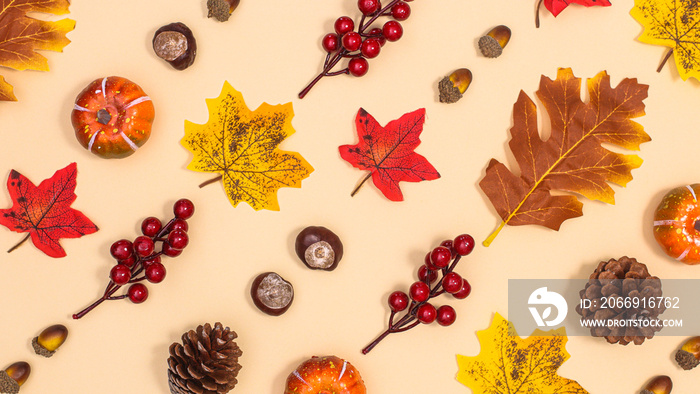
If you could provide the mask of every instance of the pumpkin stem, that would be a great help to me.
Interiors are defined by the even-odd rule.
[[[104,125],[108,124],[111,119],[111,116],[109,112],[105,109],[99,109],[97,113],[97,121],[102,124]]]
[[[694,228],[696,231],[700,231],[700,220],[696,220],[694,224]]]

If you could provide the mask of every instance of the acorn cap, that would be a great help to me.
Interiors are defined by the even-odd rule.
[[[700,364],[700,360],[699,360],[691,353],[687,351],[681,349],[676,352],[675,359],[676,361],[681,368],[685,370],[689,370],[694,368]]]
[[[20,387],[18,383],[7,374],[4,370],[0,370],[0,394],[14,394],[19,393],[19,389]]]
[[[207,3],[208,13],[208,17],[214,17],[218,21],[223,22],[227,21],[232,13],[236,8],[241,0],[208,0]]]

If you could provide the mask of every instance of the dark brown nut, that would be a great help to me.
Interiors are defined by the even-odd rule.
[[[490,30],[485,36],[481,37],[478,43],[480,49],[483,55],[490,58],[495,58],[501,55],[503,48],[505,48],[511,37],[511,31],[507,26],[499,25]]]
[[[266,314],[274,316],[279,316],[288,310],[292,303],[294,296],[293,286],[279,275],[273,272],[266,272],[259,275],[255,278],[251,287],[251,296],[256,307]]]
[[[695,368],[700,362],[700,336],[696,336],[691,338],[687,340],[677,352],[675,356],[676,362],[685,370],[689,370]]]
[[[309,226],[301,231],[296,237],[295,246],[296,253],[300,260],[310,269],[331,271],[335,269],[343,256],[343,245],[338,236],[330,230],[321,226]]]
[[[194,63],[196,52],[196,42],[193,33],[187,26],[180,22],[176,22],[161,27],[155,33],[152,42],[153,48],[157,56],[163,59],[167,62],[174,68],[178,70],[184,70]]]
[[[31,371],[30,365],[25,362],[21,361],[19,362],[15,362],[4,370],[0,370],[0,393],[5,394],[13,394],[18,393],[21,385],[25,383],[28,378]]]
[[[464,93],[472,82],[472,74],[470,70],[466,68],[460,68],[451,73],[450,75],[443,78],[438,84],[439,96],[439,101],[443,103],[453,103],[461,99]]]
[[[224,22],[228,20],[230,16],[240,3],[240,0],[208,0],[207,3],[208,13],[208,17],[213,17],[220,22]]]
[[[671,380],[668,376],[662,375],[654,378],[647,384],[640,394],[670,394],[672,390],[673,385]]]
[[[32,345],[36,353],[45,357],[51,357],[56,351],[65,341],[68,335],[68,330],[64,325],[56,324],[45,329],[36,337],[32,341]]]

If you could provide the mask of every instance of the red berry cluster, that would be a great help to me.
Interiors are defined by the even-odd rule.
[[[358,8],[362,15],[357,27],[351,17],[343,16],[337,19],[334,24],[335,33],[329,33],[322,38],[322,45],[327,54],[322,72],[299,93],[299,98],[303,98],[322,77],[349,74],[358,77],[365,75],[369,67],[368,59],[377,57],[381,49],[387,41],[393,42],[399,40],[403,34],[403,29],[400,22],[405,20],[410,16],[411,10],[408,2],[413,0],[391,0],[384,7],[379,0],[358,0]],[[346,68],[331,73],[331,69],[343,58],[350,58]],[[381,16],[386,16],[393,19],[386,22],[380,27],[371,26]]]
[[[361,351],[365,355],[389,334],[406,331],[422,323],[427,324],[435,322],[442,326],[448,326],[455,322],[456,316],[454,308],[448,305],[442,305],[437,308],[428,301],[444,293],[449,293],[453,298],[464,299],[471,293],[471,287],[468,281],[453,271],[462,256],[469,255],[475,246],[474,238],[467,234],[458,235],[454,240],[446,240],[426,255],[424,264],[418,269],[418,280],[411,285],[408,292],[398,291],[392,292],[388,298],[388,303],[391,310],[387,329],[371,343]],[[396,314],[405,311],[403,317],[396,321]]]
[[[132,241],[125,239],[119,240],[113,243],[110,248],[110,253],[117,263],[110,271],[110,281],[102,297],[80,312],[73,315],[74,320],[82,317],[104,301],[128,298],[135,304],[144,302],[148,296],[148,289],[142,282],[146,280],[151,283],[161,283],[165,277],[167,271],[161,261],[161,256],[175,257],[180,255],[189,242],[187,220],[194,214],[194,205],[189,199],[180,199],[173,205],[174,217],[165,226],[158,218],[150,217],[143,220],[141,225],[142,235],[137,237]],[[124,295],[113,296],[118,289],[127,284],[131,284]],[[160,251],[156,251],[156,245],[160,241]]]

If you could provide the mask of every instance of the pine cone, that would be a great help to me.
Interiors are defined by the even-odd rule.
[[[581,309],[581,302],[576,307],[576,311],[582,316],[582,320],[590,322],[599,321],[607,322],[609,320],[620,322],[617,326],[606,325],[601,327],[590,326],[591,335],[597,337],[605,337],[610,344],[618,343],[624,346],[633,341],[636,345],[642,344],[645,339],[651,339],[662,327],[652,324],[642,324],[645,320],[656,321],[659,315],[665,311],[664,303],[658,301],[662,294],[661,282],[659,278],[650,275],[645,264],[639,262],[635,259],[624,256],[617,260],[601,261],[583,289],[579,292],[581,300],[591,300],[590,307]],[[613,301],[620,298],[620,304],[627,304],[620,307]]]
[[[203,326],[198,326],[196,330],[192,330],[182,335],[182,344],[174,343],[169,347],[168,370],[169,386],[172,394],[221,394],[229,392],[237,383],[236,377],[241,367],[237,359],[243,354],[234,340],[238,335],[217,321],[213,327],[208,323]]]

